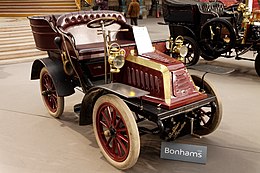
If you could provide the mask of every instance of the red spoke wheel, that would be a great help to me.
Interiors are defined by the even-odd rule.
[[[48,70],[44,67],[45,68],[42,68],[40,75],[40,87],[41,93],[45,107],[46,107],[50,115],[51,115],[56,118],[60,116],[63,113],[64,109],[64,97],[59,97],[57,94],[55,86],[51,77],[49,74]]]
[[[196,110],[195,111],[197,115],[197,119],[195,121],[194,133],[200,135],[207,135],[215,131],[219,125],[221,121],[222,117],[222,105],[220,99],[217,94],[214,88],[204,79],[203,83],[202,80],[199,76],[192,75],[192,78],[195,84],[201,92],[205,92],[207,94],[212,95],[216,97],[215,101],[212,102],[207,105],[205,105]]]
[[[111,94],[107,94],[100,97],[96,102],[94,106],[93,113],[93,126],[96,140],[100,148],[102,153],[107,160],[111,164],[117,168],[122,170],[130,168],[135,164],[138,159],[140,151],[140,138],[137,125],[134,117],[131,111],[128,107],[123,100],[116,96]]]

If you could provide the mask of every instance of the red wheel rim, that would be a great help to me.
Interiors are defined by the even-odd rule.
[[[56,89],[51,78],[48,74],[49,73],[45,72],[42,77],[42,85],[41,83],[42,94],[45,102],[49,110],[54,113],[57,111],[58,105],[57,100],[57,96]]]
[[[118,162],[120,162],[124,161],[127,157],[129,153],[130,143],[128,130],[127,128],[124,120],[117,108],[110,103],[106,102],[101,105],[98,109],[97,114],[97,119],[96,123],[98,136],[102,145],[103,148],[110,157],[114,160]]]

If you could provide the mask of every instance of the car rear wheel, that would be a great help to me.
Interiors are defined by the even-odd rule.
[[[204,92],[207,94],[212,95],[216,97],[215,101],[212,102],[195,110],[195,112],[197,116],[195,122],[194,129],[194,133],[198,135],[207,135],[215,131],[219,125],[221,121],[222,117],[222,105],[220,99],[217,95],[217,94],[215,90],[207,81],[203,80],[199,77],[192,74],[192,78],[195,84],[198,88],[200,92]]]
[[[136,121],[131,111],[128,107],[123,100],[116,96],[111,94],[106,94],[97,99],[93,109],[93,126],[96,140],[100,148],[102,153],[109,163],[117,168],[122,170],[130,168],[135,164],[138,159],[140,151],[140,138]]]
[[[42,97],[44,104],[48,111],[50,115],[56,118],[57,118],[62,115],[62,114],[64,110],[64,97],[59,97],[57,94],[55,86],[53,80],[50,75],[46,67],[42,68],[42,69],[40,73],[40,89]]]
[[[258,75],[259,77],[260,75],[260,54],[258,53],[257,57],[256,55],[255,64],[255,68],[256,72]]]

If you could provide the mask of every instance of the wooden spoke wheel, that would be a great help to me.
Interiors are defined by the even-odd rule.
[[[200,135],[207,135],[211,133],[216,130],[220,123],[222,118],[222,105],[220,100],[216,92],[208,82],[204,79],[203,83],[201,78],[197,76],[193,75],[192,74],[192,78],[195,84],[199,89],[202,92],[212,95],[216,97],[215,101],[212,102],[202,107],[198,108],[195,112],[197,116],[195,121],[194,122],[194,133]]]
[[[202,52],[203,58],[207,60],[211,60],[215,59],[221,55],[222,54],[227,52],[233,48],[235,44],[236,37],[235,32],[230,22],[224,19],[220,18],[213,18],[204,24],[201,30],[200,35],[200,48]]]
[[[198,62],[200,57],[200,53],[199,48],[196,42],[193,38],[185,36],[184,39],[183,45],[187,47],[188,48],[188,52],[186,56],[185,57],[185,62],[184,60],[185,65],[190,66],[190,65],[194,65]]]
[[[93,126],[96,140],[100,148],[102,153],[107,160],[111,164],[117,168],[122,170],[130,168],[135,164],[139,156],[140,148],[140,139],[138,130],[136,122],[134,117],[131,111],[128,107],[123,100],[116,96],[111,94],[107,94],[102,96],[98,98],[94,106],[93,113]]]
[[[47,68],[43,67],[40,73],[40,89],[42,97],[44,104],[48,111],[50,115],[56,118],[63,114],[64,108],[64,97],[59,97],[57,94],[55,86],[51,77],[48,72]]]

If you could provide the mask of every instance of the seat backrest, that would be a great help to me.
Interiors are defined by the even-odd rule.
[[[102,34],[98,34],[98,30],[100,30],[100,28],[89,28],[87,25],[91,20],[102,17],[114,17],[118,20],[116,22],[106,27],[107,30],[116,30],[120,29],[122,24],[126,23],[125,17],[120,13],[115,11],[82,11],[78,12],[69,13],[62,15],[57,19],[57,23],[56,24],[58,29],[65,33],[68,33],[72,35],[75,42],[75,45],[90,44],[90,43],[103,42],[103,38]],[[116,39],[115,38],[117,33],[115,32],[114,31],[111,35],[112,41]]]
[[[211,8],[210,10],[210,4],[207,2],[202,2],[197,4],[198,6],[199,11],[202,13],[210,13]]]
[[[211,10],[218,14],[220,16],[222,16],[224,13],[224,4],[220,2],[212,2],[211,5]]]

